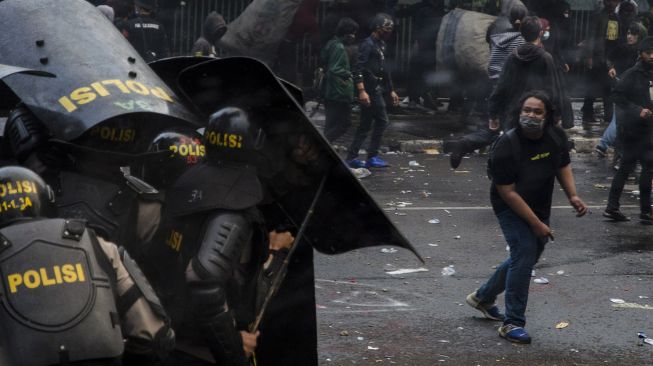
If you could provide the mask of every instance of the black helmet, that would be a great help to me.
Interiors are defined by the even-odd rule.
[[[194,131],[169,130],[160,133],[153,139],[148,149],[148,152],[169,152],[165,154],[156,155],[154,159],[144,159],[134,166],[132,173],[148,183],[158,188],[163,188],[168,187],[188,168],[204,160],[205,156],[205,148],[202,142],[202,138],[200,134]]]
[[[382,28],[389,28],[390,31],[394,26],[394,22],[391,16],[387,14],[383,13],[377,13],[372,19],[370,22],[370,27],[372,30],[376,30]]]
[[[265,133],[257,124],[250,120],[247,114],[241,109],[234,107],[226,107],[211,115],[207,126],[204,133],[204,143],[206,147],[207,155],[208,159],[214,161],[233,161],[249,163],[255,161],[256,152],[262,149],[265,139]]]
[[[55,212],[54,205],[54,193],[41,177],[32,171],[26,168],[18,166],[8,166],[0,168],[0,226],[4,226],[12,222],[20,219],[52,216]]]

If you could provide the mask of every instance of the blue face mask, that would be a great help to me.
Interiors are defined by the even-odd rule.
[[[519,120],[519,124],[522,131],[529,134],[534,134],[538,133],[542,131],[544,126],[544,121],[540,119],[527,116],[520,116]]]

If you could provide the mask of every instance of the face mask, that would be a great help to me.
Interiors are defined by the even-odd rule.
[[[520,126],[523,132],[530,134],[540,133],[543,129],[543,120],[536,118],[528,116],[520,116],[519,121]]]
[[[546,41],[547,40],[550,38],[550,33],[549,31],[545,31],[542,36],[542,40]]]
[[[350,34],[343,36],[343,43],[346,45],[350,45],[354,43],[355,41],[355,35],[351,34]]]

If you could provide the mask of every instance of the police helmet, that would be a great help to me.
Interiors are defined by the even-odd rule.
[[[9,113],[3,135],[11,154],[19,163],[23,163],[31,153],[36,151],[40,147],[48,140],[49,134],[46,128],[34,115],[28,108],[21,104],[14,109]]]
[[[394,22],[391,16],[387,14],[383,13],[377,13],[372,19],[370,23],[370,29],[375,30],[381,29],[383,28],[387,30],[392,30],[394,27]]]
[[[4,226],[17,220],[21,219],[52,216],[55,212],[54,203],[54,193],[39,175],[26,168],[18,166],[8,166],[0,168],[0,226]]]
[[[155,153],[161,152],[163,154],[156,154],[154,159],[145,158],[134,165],[132,172],[143,180],[157,188],[163,188],[168,187],[173,184],[178,177],[187,169],[205,159],[205,148],[202,142],[202,136],[197,132],[190,130],[186,131],[182,130],[166,130],[154,137],[148,149],[148,152]]]
[[[206,147],[207,158],[211,161],[232,161],[250,163],[255,161],[256,153],[261,150],[265,141],[266,134],[258,125],[249,118],[244,110],[234,107],[226,107],[211,115],[207,126],[204,133],[204,143]]]

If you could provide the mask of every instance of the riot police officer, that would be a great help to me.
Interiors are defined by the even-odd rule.
[[[167,365],[200,364],[213,364],[244,365],[255,350],[259,333],[248,329],[265,295],[272,275],[280,266],[294,240],[290,232],[267,232],[261,215],[256,206],[263,198],[263,192],[254,165],[265,138],[263,130],[250,120],[243,110],[229,107],[213,113],[203,135],[207,160],[188,168],[166,192],[166,219],[156,244],[150,248],[144,265],[171,316],[178,335],[178,345]]]
[[[136,17],[128,21],[126,26],[122,31],[125,36],[147,63],[159,59],[169,57],[170,55],[168,40],[163,24],[154,18],[154,12],[156,8],[156,0],[134,0]]]
[[[2,325],[0,364],[9,366],[18,365],[116,365],[125,351],[130,354],[129,361],[139,365],[155,362],[166,355],[174,345],[174,334],[168,325],[167,318],[151,288],[133,261],[113,244],[100,238],[80,220],[51,218],[55,210],[53,192],[40,176],[25,168],[16,166],[0,167],[0,270],[2,274],[0,321]]]

